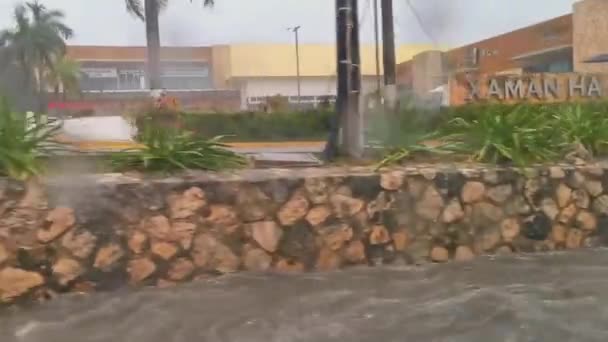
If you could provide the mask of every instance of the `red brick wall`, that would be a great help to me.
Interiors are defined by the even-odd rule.
[[[524,54],[544,49],[570,44],[573,42],[573,24],[572,15],[570,14],[498,36],[452,50],[448,52],[448,58],[449,70],[453,70],[464,67],[467,54],[472,48],[477,48],[480,50],[496,51],[496,54],[489,56],[479,56],[478,73],[493,73],[518,67],[518,66],[511,58]]]

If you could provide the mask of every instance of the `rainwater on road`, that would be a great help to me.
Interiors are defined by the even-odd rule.
[[[0,313],[0,334],[2,342],[204,342],[227,341],[249,342],[402,341],[447,342],[608,341],[608,249],[527,256],[507,256],[482,258],[470,263],[456,263],[420,267],[402,266],[351,269],[335,273],[292,275],[262,275],[240,274],[200,281],[174,288],[105,293],[88,296],[77,295],[65,296],[46,304],[25,308],[12,308]]]

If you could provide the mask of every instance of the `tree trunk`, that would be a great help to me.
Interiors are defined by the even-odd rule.
[[[145,0],[146,35],[147,39],[147,63],[149,84],[150,90],[161,89],[162,85],[161,80],[160,53],[160,40],[159,17],[159,11],[158,0]]]

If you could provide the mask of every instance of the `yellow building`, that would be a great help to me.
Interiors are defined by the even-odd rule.
[[[240,90],[243,108],[263,102],[267,96],[280,95],[289,97],[290,102],[297,102],[298,89],[297,70],[297,62],[295,46],[283,44],[244,44],[225,47],[227,58],[230,62],[224,73],[226,82],[230,87]],[[316,103],[328,98],[333,99],[336,94],[336,47],[328,44],[305,44],[300,46],[301,103]],[[361,49],[362,75],[362,88],[364,93],[376,91],[376,54],[374,45],[363,45]],[[409,45],[398,47],[397,51],[397,62],[409,60],[415,55],[430,48],[428,45]],[[379,71],[382,75],[382,64]]]
[[[164,47],[161,53],[163,87],[170,91],[178,93],[188,93],[194,107],[204,107],[205,103],[215,99],[206,97],[219,96],[217,91],[227,91],[232,98],[238,90],[240,101],[230,100],[232,107],[237,106],[243,109],[262,103],[269,96],[279,95],[288,97],[290,102],[298,102],[296,50],[294,44],[239,44],[235,45],[219,45],[207,47]],[[81,63],[84,76],[82,82],[83,91],[89,93],[103,93],[104,98],[110,97],[125,98],[124,93],[144,93],[147,88],[146,66],[146,47],[91,46],[69,46],[68,55]],[[334,99],[336,92],[336,47],[331,44],[302,44],[300,47],[301,103],[315,104],[327,99]],[[376,87],[376,64],[375,49],[373,45],[365,45],[361,47],[362,67],[362,87],[364,92],[374,91]],[[409,45],[397,47],[397,63],[410,60],[413,56],[432,47],[427,45]]]

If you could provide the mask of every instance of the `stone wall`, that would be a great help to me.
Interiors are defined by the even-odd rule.
[[[608,234],[608,175],[602,166],[560,166],[522,170],[427,165],[386,170],[380,173],[364,168],[335,168],[288,170],[249,170],[228,174],[189,174],[182,177],[146,179],[121,175],[85,176],[77,178],[47,180],[43,193],[16,181],[2,180],[0,188],[0,300],[5,303],[47,299],[61,292],[107,291],[127,286],[170,286],[195,279],[244,270],[257,272],[272,271],[282,272],[327,271],[353,265],[466,261],[482,254],[544,251],[604,245]]]

